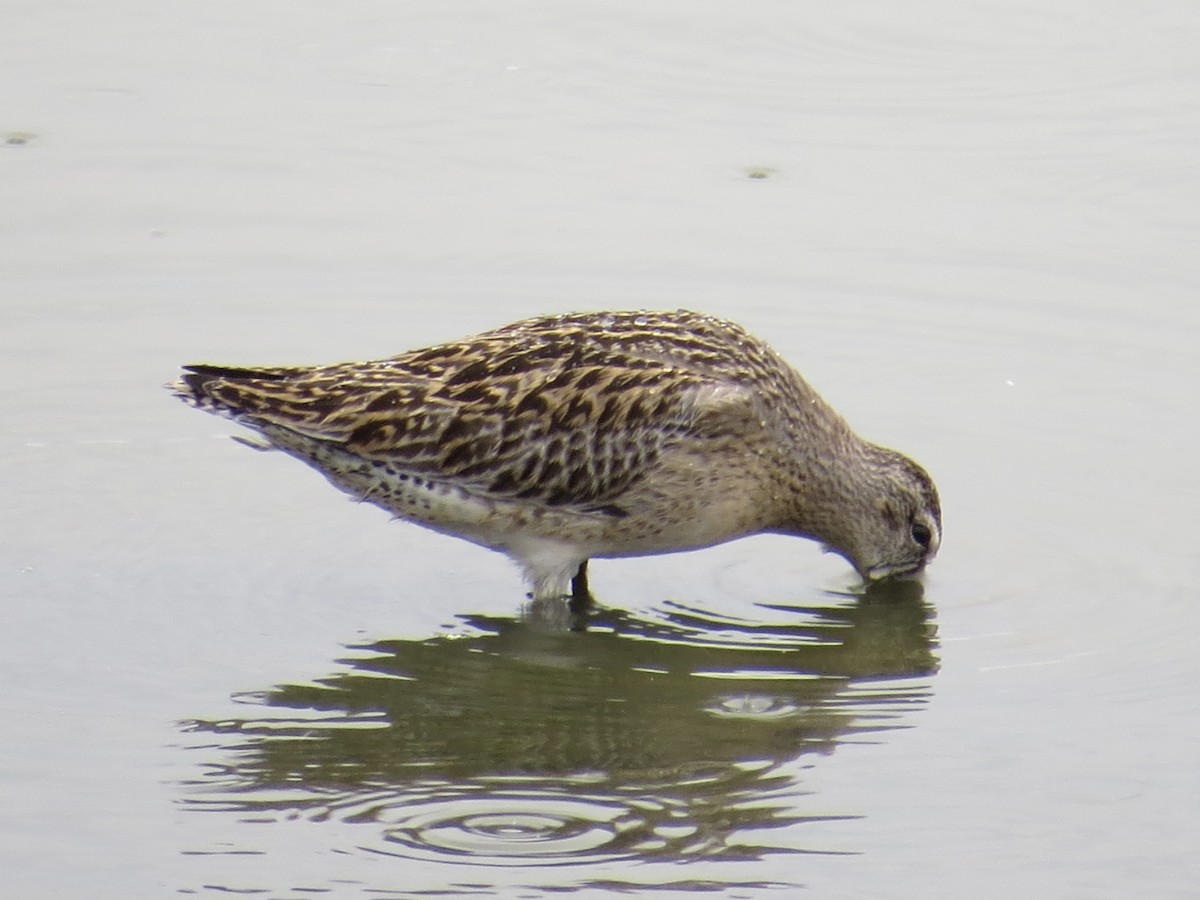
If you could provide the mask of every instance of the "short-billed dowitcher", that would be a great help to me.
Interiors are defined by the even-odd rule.
[[[773,532],[809,538],[844,556],[866,580],[920,571],[939,549],[941,522],[937,491],[923,468],[901,454],[865,441],[772,349],[732,322],[688,311],[668,312],[600,312],[528,319],[469,338],[376,361],[309,367],[236,367],[193,364],[172,388],[186,402],[254,429],[271,445],[310,464],[343,491],[410,521],[506,553],[522,566],[537,600],[585,594],[588,558],[636,556],[700,548],[754,533]]]

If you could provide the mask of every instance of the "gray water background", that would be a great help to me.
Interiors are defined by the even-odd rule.
[[[0,806],[0,893],[14,897],[597,896],[704,892],[729,897],[1195,897],[1200,878],[1200,711],[1197,402],[1200,385],[1200,9],[1190,2],[774,3],[116,3],[5,4],[0,42]],[[587,634],[548,635],[520,620],[521,583],[505,559],[349,503],[303,466],[229,442],[232,427],[178,405],[160,389],[183,362],[302,363],[380,357],[547,311],[680,306],[732,317],[771,341],[867,437],[908,451],[932,471],[943,493],[946,542],[919,595],[858,599],[846,565],[803,542],[763,536],[692,554],[594,564],[592,585],[606,610]]]

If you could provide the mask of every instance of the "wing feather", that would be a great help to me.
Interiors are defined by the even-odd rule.
[[[734,434],[762,426],[761,398],[743,383],[727,379],[732,350],[728,333],[706,337],[696,321],[688,323],[686,344],[677,333],[657,337],[643,328],[596,341],[593,322],[560,317],[510,325],[475,338],[378,361],[311,368],[237,369],[195,365],[178,389],[259,430],[281,427],[312,440],[337,444],[356,455],[434,479],[446,479],[485,496],[528,498],[552,506],[605,507],[645,474],[684,436],[705,438]],[[696,317],[700,324],[725,322]]]

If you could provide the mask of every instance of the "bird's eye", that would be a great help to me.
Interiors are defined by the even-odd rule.
[[[914,541],[924,548],[928,548],[930,544],[932,536],[930,529],[922,523],[913,523],[911,527],[911,535]]]

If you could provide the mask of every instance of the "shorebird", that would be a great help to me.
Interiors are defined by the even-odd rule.
[[[780,533],[812,539],[845,558],[866,581],[919,572],[936,555],[942,535],[938,491],[924,469],[898,452],[864,441],[774,350],[733,322],[681,309],[673,312],[597,312],[525,319],[466,339],[374,361],[307,367],[238,367],[190,364],[172,390],[187,403],[251,428],[266,442],[314,467],[339,489],[412,522],[507,554],[521,565],[536,602],[565,597],[587,602],[587,560],[694,550],[755,533]]]

